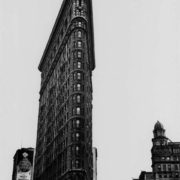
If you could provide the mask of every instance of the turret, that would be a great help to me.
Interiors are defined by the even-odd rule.
[[[165,130],[162,124],[163,123],[161,123],[158,121],[157,121],[154,127],[153,134],[154,134],[154,138],[152,139],[153,143],[153,145],[163,145],[167,144],[167,140],[169,139],[165,136]]]

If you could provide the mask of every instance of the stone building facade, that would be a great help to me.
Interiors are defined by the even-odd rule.
[[[162,124],[159,121],[155,124],[153,132],[154,136],[152,140],[153,144],[153,146],[151,150],[152,156],[152,172],[147,172],[145,171],[141,172],[140,177],[139,175],[139,180],[180,180],[180,142],[173,142],[169,139],[167,138],[165,134],[165,130]]]
[[[34,180],[93,180],[93,164],[92,141],[92,72],[95,67],[94,42],[93,29],[92,0],[63,0],[62,5],[43,55],[39,65],[39,69],[41,73],[41,83],[39,105],[39,111],[35,160],[34,175]]]

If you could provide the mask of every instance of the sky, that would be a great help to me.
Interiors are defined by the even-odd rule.
[[[141,170],[151,171],[151,155],[150,150],[152,146],[153,128],[157,120],[163,123],[166,130],[166,135],[173,141],[180,141],[180,133],[179,129],[180,125],[180,0],[174,0],[93,0],[96,67],[93,73],[93,145],[98,148],[98,180],[121,179],[127,180],[138,177]],[[62,0],[0,0],[0,123],[0,167],[1,171],[0,175],[0,179],[5,180],[10,180],[12,175],[13,157],[17,149],[24,147],[35,147],[36,137],[40,80],[40,73],[37,68],[62,2]]]

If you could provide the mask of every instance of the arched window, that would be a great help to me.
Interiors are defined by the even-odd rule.
[[[73,91],[76,91],[76,84],[74,84],[73,87]]]
[[[80,41],[79,40],[77,44],[79,49],[80,48],[82,47],[82,42]],[[79,53],[79,52],[78,51],[78,53]],[[78,57],[79,57],[79,56],[78,55]]]
[[[81,27],[82,27],[82,22],[78,22],[78,26]]]
[[[80,146],[77,146],[75,147],[76,153],[79,153],[80,148],[78,147]]]
[[[79,59],[80,58],[82,57],[82,52],[80,51],[79,50],[77,55]]]
[[[80,91],[81,89],[81,84],[77,84],[77,91]]]
[[[75,81],[76,77],[76,73],[73,74],[73,78]]]
[[[75,115],[76,113],[75,108],[73,108],[73,110],[72,114]]]
[[[81,78],[81,73],[77,73],[77,79],[80,80]]]
[[[84,10],[81,10],[80,13],[81,16],[84,16]]]
[[[80,115],[80,111],[81,111],[80,107],[77,107],[76,110],[76,114],[79,115]]]
[[[78,168],[80,167],[80,163],[79,160],[76,160],[75,163],[75,167]]]
[[[80,15],[80,11],[77,9],[76,8],[75,15],[78,16]]]
[[[81,62],[77,62],[77,68],[80,69],[81,67]]]
[[[76,101],[76,96],[73,96],[73,103],[77,102]]]
[[[81,101],[81,96],[79,95],[77,95],[77,103],[80,103]]]
[[[78,38],[81,38],[82,36],[82,32],[80,31],[78,31]]]
[[[76,133],[76,140],[79,140],[80,134],[78,133]]]
[[[80,126],[80,120],[76,120],[76,127],[79,128]]]

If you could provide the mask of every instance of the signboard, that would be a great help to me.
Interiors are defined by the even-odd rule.
[[[31,171],[27,172],[18,172],[17,175],[17,179],[15,180],[31,180]]]
[[[16,180],[31,180],[31,178],[32,170],[31,172],[32,166],[29,160],[28,159],[28,154],[26,153],[21,154],[23,155],[23,158],[19,163],[17,167],[17,174],[16,178],[17,176]]]

